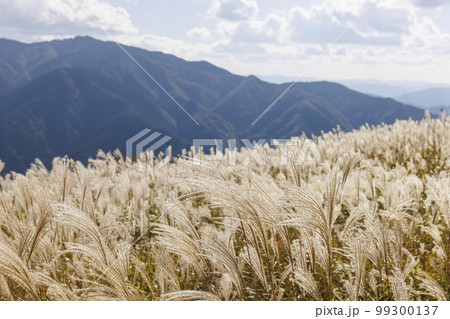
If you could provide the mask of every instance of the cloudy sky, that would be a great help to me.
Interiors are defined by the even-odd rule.
[[[28,42],[57,39],[81,35],[89,35],[102,39],[109,39],[102,28],[119,42],[173,54],[188,60],[205,60],[239,74],[298,76],[308,69],[304,77],[314,77],[331,80],[341,79],[420,80],[435,82],[450,83],[450,0],[281,0],[275,1],[261,0],[35,0],[0,0],[0,29],[3,37]]]

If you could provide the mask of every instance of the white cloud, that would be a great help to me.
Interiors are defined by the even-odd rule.
[[[414,13],[411,9],[403,8],[390,8],[379,6],[374,6],[362,17],[357,22],[355,28],[362,32],[367,32],[373,35],[378,33],[382,36],[385,35],[397,35],[400,37],[408,32],[409,30],[408,26],[413,22],[413,17]]]
[[[112,34],[133,34],[137,33],[137,28],[133,26],[129,15],[126,10],[120,7],[116,7],[98,0],[78,0],[80,8],[74,0],[0,0],[0,27],[17,33],[21,33],[25,35],[42,34],[67,35],[67,34],[98,33],[102,32],[100,26]],[[89,15],[96,21],[90,20]]]
[[[418,15],[417,8],[411,5],[411,0],[381,0],[361,16],[362,12],[370,6],[370,0],[347,0],[337,1],[325,0],[318,4],[316,3],[308,8],[297,6],[287,11],[270,14],[262,20],[254,18],[242,21],[219,21],[218,26],[219,34],[231,43],[249,44],[264,43],[276,46],[315,44],[321,45],[334,43],[345,31],[345,35],[339,39],[339,43],[344,44],[388,46],[419,46],[426,42],[431,45],[431,41],[445,41],[445,34],[431,21],[426,17]],[[352,23],[351,29],[347,30]]]
[[[235,42],[260,43],[271,43],[283,41],[283,35],[287,26],[287,22],[285,18],[275,15],[269,15],[265,20],[261,21],[245,21],[239,24],[232,34],[232,41]]]
[[[214,0],[208,12],[210,16],[221,18],[225,20],[234,21],[249,20],[256,17],[259,11],[259,8],[255,0]]]
[[[205,39],[212,37],[210,32],[207,28],[203,27],[196,27],[186,32],[186,34],[190,37],[199,37]]]
[[[203,60],[207,57],[214,56],[216,55],[215,49],[219,43],[206,44],[200,43],[191,43],[186,41],[165,36],[159,36],[151,34],[141,34],[133,36],[121,35],[115,37],[116,40],[127,45],[144,48],[151,50],[160,51],[190,60]]]
[[[438,27],[433,21],[433,20],[427,17],[423,17],[420,21],[416,18],[415,23],[410,26],[411,30],[409,37],[405,37],[404,45],[408,47],[419,47],[427,49],[431,49],[436,54],[441,53],[441,51],[447,50],[450,45],[450,35],[445,33],[441,30]]]
[[[444,31],[445,27],[432,17],[444,12],[445,8],[439,7],[438,1],[432,1],[438,10],[422,9],[418,0],[380,0],[361,17],[358,16],[370,5],[372,0],[315,0],[309,1],[309,5],[292,7],[269,12],[264,16],[254,14],[243,19],[226,19],[223,15],[217,22],[217,29],[220,39],[211,49],[212,58],[207,59],[236,72],[243,73],[274,73],[295,75],[293,65],[301,72],[313,59],[322,53],[332,43],[356,20],[352,28],[320,60],[311,70],[311,76],[324,76],[330,72],[339,72],[341,76],[360,77],[366,75],[366,69],[375,74],[396,77],[407,76],[414,73],[413,68],[425,72],[425,65],[435,65],[439,54],[443,57],[450,52],[447,48],[450,47],[450,35]],[[217,61],[217,55],[223,58]]]
[[[290,58],[291,59],[296,58],[301,54],[309,54],[308,50],[312,48],[313,47],[303,47],[303,48],[297,45],[277,45],[269,44],[265,47],[266,53],[272,57]]]
[[[375,45],[401,45],[402,37],[409,32],[408,26],[412,20],[410,10],[402,9],[390,9],[380,6],[372,6],[364,15],[360,16],[361,12],[354,11],[355,6],[345,6],[353,2],[348,0],[340,3],[340,6],[328,6],[328,1],[319,6],[314,6],[309,10],[299,7],[291,9],[289,21],[291,36],[291,40],[300,43],[331,43],[337,40],[342,33],[347,32],[339,41],[341,43],[352,43],[364,45],[372,44]],[[353,22],[355,24],[347,31],[346,31]],[[363,2],[359,1],[357,3],[361,4]],[[359,8],[365,8],[360,5]]]
[[[239,23],[228,21],[221,21],[217,23],[216,27],[217,31],[220,35],[220,36],[228,38],[228,37],[232,37],[236,32],[236,30],[239,26]]]
[[[447,0],[413,0],[414,4],[420,7],[430,8],[439,7],[449,3],[449,1]]]
[[[368,2],[368,0],[341,0],[337,1],[333,0],[325,0],[321,2],[316,2],[317,4],[313,6],[313,8],[328,12],[329,14],[333,14],[337,12],[342,13],[351,14],[352,16],[356,16],[360,14],[364,8],[368,6],[372,2]],[[396,0],[389,0],[394,1]]]
[[[251,0],[194,0],[179,0],[179,8],[170,13],[170,19],[164,15],[165,6],[143,0],[127,0],[120,3],[124,8],[113,5],[120,2],[113,0],[77,0],[116,40],[126,44],[169,53],[190,60],[207,60],[238,73],[272,73],[296,75],[302,71],[333,42],[337,39],[373,0],[317,0],[266,2]],[[311,76],[325,76],[331,72],[337,72],[349,77],[360,77],[358,72],[377,74],[388,74],[393,77],[413,73],[412,69],[429,73],[423,65],[438,65],[435,71],[441,72],[450,54],[450,28],[446,22],[450,13],[449,0],[379,0],[354,25],[320,60],[311,70]],[[0,0],[0,27],[6,36],[28,41],[33,40],[48,40],[83,34],[89,34],[99,38],[108,39],[102,30],[87,17],[85,13],[74,5],[74,0]],[[139,20],[141,31],[137,30],[125,8],[135,13],[138,4],[149,9],[147,24]]]
[[[218,31],[221,36],[227,38],[233,43],[269,43],[273,45],[300,44],[330,44],[335,41],[345,32],[344,36],[338,41],[342,43],[350,43],[362,45],[401,45],[404,38],[408,36],[411,31],[411,24],[416,22],[413,10],[409,7],[394,6],[389,8],[384,5],[372,6],[363,16],[359,15],[371,3],[367,0],[350,0],[334,1],[326,0],[318,5],[316,4],[308,8],[298,6],[292,8],[288,11],[270,14],[262,20],[254,18],[241,21],[219,21],[218,26]],[[347,28],[353,23],[355,24],[348,31]],[[390,5],[395,1],[391,0]]]

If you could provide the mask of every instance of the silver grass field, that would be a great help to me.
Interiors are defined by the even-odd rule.
[[[55,158],[51,170],[47,170],[38,159],[24,175],[9,173],[0,179],[0,300],[450,300],[450,118],[431,119],[429,115],[422,122],[398,121],[394,125],[369,126],[347,133],[336,130],[314,138],[315,155],[305,152],[306,137],[293,138],[292,143],[299,146],[289,148],[287,166],[280,162],[284,145],[274,147],[264,146],[258,153],[267,165],[248,160],[256,150],[226,150],[222,152],[188,152],[158,170],[143,155],[134,160],[124,157],[117,151],[113,154],[100,153],[86,165],[66,158]],[[231,157],[238,165],[229,165]]]

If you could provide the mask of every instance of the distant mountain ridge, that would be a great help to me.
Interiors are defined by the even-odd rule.
[[[232,74],[207,62],[189,62],[171,55],[125,46],[126,50],[194,117],[199,126],[186,114],[113,42],[104,42],[88,37],[78,37],[73,39],[27,44],[9,40],[0,40],[0,159],[6,162],[6,170],[24,171],[37,156],[48,166],[53,157],[68,155],[84,161],[90,156],[95,156],[97,150],[111,151],[117,148],[124,152],[126,140],[143,129],[148,128],[173,137],[171,141],[176,151],[191,145],[193,138],[287,138],[304,133],[309,135],[331,130],[339,125],[344,130],[351,130],[365,124],[393,123],[397,119],[420,119],[423,115],[423,110],[397,102],[391,99],[374,97],[359,93],[336,83],[326,82],[296,83],[256,124],[251,125],[265,109],[288,87],[288,83],[279,85],[265,82],[253,76],[244,77]]]
[[[387,97],[396,99],[396,97],[429,89],[437,89],[444,88],[449,89],[450,85],[448,84],[423,81],[407,80],[397,80],[385,81],[373,79],[343,79],[341,80],[335,80],[335,82],[343,85],[353,90],[369,95],[381,97]],[[268,82],[278,84],[296,81],[297,77],[274,75],[267,76],[257,76],[261,79]],[[300,80],[304,82],[316,82],[323,81],[323,79],[303,77]]]
[[[446,106],[450,106],[450,88],[429,88],[429,89],[413,92],[408,94],[402,95],[395,97],[396,100],[403,103],[407,103],[421,108],[437,108]]]

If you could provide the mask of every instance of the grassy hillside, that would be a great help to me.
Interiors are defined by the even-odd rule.
[[[326,133],[312,142],[303,138],[292,138],[292,146],[264,147],[258,151],[232,150],[209,155],[189,153],[158,169],[142,158],[132,161],[125,159],[117,151],[114,155],[101,153],[87,166],[66,158],[55,158],[50,172],[38,161],[24,175],[13,173],[0,178],[0,298],[4,300],[198,300],[448,300],[450,292],[450,119],[427,119],[420,122],[399,121],[389,126],[364,127],[359,131]]]

